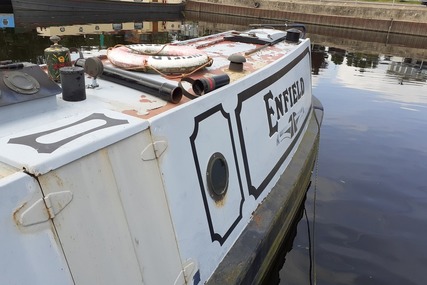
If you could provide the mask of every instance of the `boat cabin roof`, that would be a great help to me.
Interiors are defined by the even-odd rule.
[[[230,83],[237,81],[241,78],[258,71],[278,59],[293,51],[298,43],[285,41],[286,32],[280,30],[270,29],[256,29],[243,32],[231,31],[181,42],[172,43],[172,45],[181,46],[190,46],[205,52],[211,57],[213,61],[212,65],[186,76],[195,79],[212,76],[214,75],[227,74],[230,79]],[[161,100],[151,95],[141,93],[139,97],[139,103],[132,102],[128,109],[121,109],[120,111],[127,114],[144,119],[150,118],[163,112],[191,101],[188,97],[182,95],[182,99],[176,104]],[[161,75],[153,73],[134,72],[138,76],[148,78],[158,81],[163,81],[172,84],[176,84],[181,81],[182,85],[189,93],[193,93],[190,84],[178,76],[165,77]],[[244,58],[242,71],[230,70],[230,55],[240,55]],[[104,66],[115,67],[108,60],[104,60]],[[92,91],[89,89],[89,94],[94,93],[98,93],[96,89]],[[121,108],[125,108],[124,104]]]
[[[48,83],[40,82],[40,91],[35,95],[28,94],[14,95],[11,102],[8,98],[10,89],[4,85],[0,91],[0,146],[10,146],[11,139],[19,137],[22,141],[34,139],[27,134],[36,134],[41,136],[37,143],[50,148],[55,148],[56,134],[42,136],[42,132],[47,129],[54,130],[60,126],[73,125],[77,120],[83,120],[89,116],[95,116],[86,127],[90,129],[105,123],[120,124],[120,120],[126,120],[130,123],[118,128],[115,134],[108,135],[106,140],[105,133],[101,135],[102,139],[91,138],[87,141],[81,141],[82,145],[91,145],[94,150],[113,142],[149,128],[149,121],[160,114],[165,115],[174,108],[181,108],[191,100],[185,96],[176,104],[164,100],[152,94],[116,83],[110,80],[105,80],[102,75],[93,82],[94,78],[85,73],[85,84],[94,86],[85,89],[86,96],[85,100],[73,102],[64,100],[58,85],[52,81]],[[296,43],[285,41],[286,32],[270,29],[258,29],[242,32],[231,31],[214,35],[170,44],[176,46],[190,46],[206,52],[213,61],[211,65],[186,76],[194,79],[221,74],[227,74],[231,85],[240,79],[256,72],[261,72],[264,67],[296,49],[297,45],[305,40],[300,40]],[[22,153],[22,157],[13,157],[6,151],[0,151],[0,161],[21,169],[35,168],[31,172],[35,174],[46,172],[67,160],[66,155],[69,150],[65,149],[63,153],[57,155],[64,161],[43,166],[43,158],[36,154],[33,159],[30,155]],[[178,77],[165,77],[159,74],[129,71],[137,78],[144,78],[177,86],[182,79]],[[84,52],[84,57],[88,58],[93,56],[104,57],[103,62],[104,66],[113,69],[119,69],[105,59],[106,51]],[[242,61],[243,67],[242,71],[230,69],[230,56],[237,55],[237,61]],[[192,92],[190,82],[182,81],[182,86],[187,92]],[[0,76],[3,77],[18,70],[0,70]],[[25,63],[25,68],[38,68],[38,66]],[[72,128],[68,128],[69,136],[73,137]],[[101,116],[107,113],[110,121]],[[38,153],[51,150],[38,149]],[[50,161],[58,159],[50,155]],[[15,98],[20,97],[25,98],[20,101]],[[22,79],[18,76],[15,83]],[[77,150],[73,150],[74,156]]]

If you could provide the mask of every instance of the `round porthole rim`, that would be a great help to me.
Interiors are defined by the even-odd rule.
[[[217,201],[222,200],[226,194],[228,189],[229,181],[229,173],[228,164],[225,158],[221,153],[217,152],[210,157],[207,168],[206,173],[206,177],[209,194],[213,200]],[[213,175],[212,171],[214,167],[214,166],[217,161],[219,161],[224,164],[225,173],[220,174],[225,176],[225,181],[223,181],[224,186],[220,189],[215,189],[214,183],[212,179]]]

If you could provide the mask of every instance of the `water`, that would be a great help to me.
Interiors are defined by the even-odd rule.
[[[427,83],[427,65],[426,38],[402,36],[341,29],[321,29],[317,27],[308,27],[313,43],[313,71],[314,93],[324,105],[325,113],[321,134],[318,161],[300,219],[296,225],[293,239],[284,247],[277,260],[267,284],[352,284],[398,285],[425,284],[425,269],[427,265],[427,249],[425,242],[427,235]],[[78,46],[112,45],[137,40],[144,42],[159,42],[230,29],[241,29],[248,19],[229,19],[222,22],[216,18],[214,23],[208,22],[174,23],[173,32],[136,34],[129,30],[112,31],[102,34],[64,36],[62,44],[69,47]],[[50,45],[47,35],[41,38],[34,30],[17,33],[13,30],[0,30],[0,60],[10,59],[43,63],[43,49]]]
[[[305,206],[311,231],[309,240],[307,220],[304,216],[297,227],[297,235],[280,274],[280,284],[315,284],[348,284],[388,284],[425,284],[425,269],[427,265],[427,248],[425,242],[427,235],[427,142],[427,100],[426,69],[420,70],[418,64],[413,68],[401,68],[402,73],[395,72],[397,65],[391,61],[403,62],[404,58],[394,57],[390,60],[374,55],[361,54],[362,61],[355,61],[355,53],[346,53],[342,63],[337,64],[332,61],[335,52],[329,48],[330,52],[320,52],[325,61],[314,78],[314,92],[324,105],[325,113],[321,134],[318,163]],[[310,283],[310,249],[314,251],[311,261],[314,269],[311,273],[313,283]],[[358,67],[350,64],[359,62]]]

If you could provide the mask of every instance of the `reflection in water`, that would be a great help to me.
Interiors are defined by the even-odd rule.
[[[312,72],[314,75],[318,75],[320,69],[323,69],[327,67],[327,57],[326,48],[323,46],[317,45],[313,45],[312,48],[312,54],[311,52],[312,60]]]
[[[374,53],[381,54],[388,54],[392,55],[412,58],[427,59],[427,51],[425,48],[427,45],[427,37],[412,36],[399,34],[395,34],[358,30],[345,29],[336,27],[324,27],[311,25],[307,25],[309,33],[308,34],[313,43],[326,46],[344,49],[350,52],[356,52],[372,54]]]
[[[40,64],[44,60],[42,56],[45,48],[51,44],[48,38],[52,35],[60,35],[62,39],[61,44],[70,48],[93,47],[97,48],[113,46],[117,44],[144,43],[166,43],[176,40],[180,40],[236,28],[233,24],[210,23],[206,22],[158,21],[151,22],[142,22],[116,23],[61,26],[55,26],[44,28],[37,28],[37,32],[33,30],[20,33],[13,29],[4,29],[0,31],[0,43],[4,48],[0,50],[0,60],[11,59],[17,61],[27,61]],[[423,60],[407,57],[407,51],[402,58],[372,53],[349,51],[342,46],[344,42],[340,42],[340,46],[313,44],[312,49],[312,70],[314,75],[318,75],[320,70],[326,68],[329,60],[338,66],[343,64],[358,68],[360,73],[377,68],[381,65],[389,65],[387,73],[401,84],[413,80],[425,82],[426,78],[426,65]],[[254,23],[251,19],[244,18],[240,21],[233,16],[233,22],[246,23]],[[413,54],[417,54],[418,48],[409,48]],[[336,41],[336,37],[331,37],[327,40]],[[310,34],[314,38],[320,37],[318,35]],[[418,46],[418,40],[413,45]],[[28,42],[31,42],[31,48],[29,48]],[[401,47],[397,46],[397,52]],[[328,33],[328,28],[324,33]]]
[[[360,72],[365,72],[363,71],[367,68],[375,68],[378,66],[379,60],[379,55],[366,54],[362,53],[348,53],[346,56],[346,64],[349,66],[359,67],[360,68]]]
[[[298,230],[302,230],[298,226],[299,224],[303,224],[304,220],[307,224],[305,230],[306,231],[308,230],[310,236],[310,225],[308,224],[307,215],[304,219],[304,213],[306,213],[304,205],[306,200],[307,196],[305,196],[302,202],[302,204],[297,213],[294,221],[290,228],[285,241],[280,247],[277,253],[278,256],[274,264],[270,267],[265,280],[264,279],[262,285],[271,285],[280,283],[280,272],[282,268],[284,263],[285,263],[287,254],[293,249],[295,237],[297,236]],[[311,274],[310,272],[307,273]]]
[[[105,23],[114,23],[150,21],[165,21],[182,20],[185,3],[179,0],[173,0],[165,1],[161,3],[156,1],[111,1],[107,2],[103,1],[82,1],[63,1],[55,5],[53,0],[50,4],[45,1],[39,1],[34,3],[19,1],[14,1],[13,9],[14,19],[17,26],[21,28],[31,29],[38,27],[60,26],[92,23],[96,24]]]
[[[321,100],[326,110],[320,138],[318,195],[316,201],[317,208],[316,213],[315,252],[317,284],[340,285],[393,284],[424,284],[427,250],[424,242],[427,231],[425,226],[427,213],[427,187],[425,181],[427,151],[425,147],[427,123],[427,67],[422,59],[408,57],[406,53],[384,55],[343,48],[315,44],[313,50],[313,72],[314,92]],[[309,284],[307,270],[310,258],[307,250],[308,238],[304,233],[305,221],[298,224],[298,232],[292,249],[286,256],[286,261],[280,273],[280,284]],[[308,197],[306,204],[309,219],[312,200]]]
[[[324,70],[328,68],[330,63],[334,63],[334,68],[333,72],[336,80],[341,81],[346,87],[359,89],[376,91],[389,100],[407,104],[410,103],[427,103],[427,96],[419,96],[419,85],[424,86],[427,80],[427,65],[426,61],[414,58],[358,52],[349,52],[341,48],[329,47],[314,44],[312,50],[312,71],[313,75],[319,75]],[[401,96],[401,90],[403,87],[406,92],[405,96]],[[314,78],[314,82],[317,83],[317,78]],[[395,85],[402,85],[398,87]],[[384,84],[385,82],[390,84]]]
[[[404,107],[408,104],[412,104],[427,103],[427,97],[423,96],[422,89],[425,89],[427,78],[427,69],[423,62],[417,60],[392,56],[385,59],[382,57],[376,66],[373,63],[370,67],[368,63],[365,65],[359,63],[355,66],[353,61],[349,62],[349,58],[341,65],[334,66],[334,72],[337,81],[349,88],[353,88],[363,90],[369,90],[375,92],[383,99],[389,100],[398,103]],[[420,110],[425,109],[425,107],[420,107]]]
[[[425,82],[427,77],[427,62],[416,60],[409,58],[405,58],[403,62],[391,61],[387,73],[389,75],[392,77],[396,77],[400,79],[400,83],[402,86],[404,81],[414,81]]]
[[[346,50],[334,47],[329,47],[328,51],[331,55],[331,60],[334,64],[338,65],[342,64],[346,55]]]

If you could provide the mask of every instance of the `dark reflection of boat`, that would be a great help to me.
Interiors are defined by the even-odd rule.
[[[73,24],[94,23],[136,21],[177,20],[182,18],[182,12],[184,7],[184,3],[166,3],[115,1],[91,0],[87,1],[65,0],[34,1],[28,0],[12,0],[15,18],[15,22],[18,27],[32,27]]]
[[[19,11],[15,13],[15,20],[16,26],[29,28],[55,26],[79,24],[92,23],[113,23],[130,22],[153,21],[164,21],[181,20],[183,17],[181,13],[147,13],[147,14],[139,12],[135,13],[119,13],[121,12],[114,13],[110,12],[109,14],[97,14],[93,12],[80,12],[77,14],[74,12],[55,12],[53,15],[51,12],[39,11],[32,11],[30,15],[25,11]]]
[[[289,252],[293,249],[294,242],[297,235],[298,226],[302,219],[304,215],[305,206],[305,202],[308,196],[305,196],[298,210],[294,220],[291,225],[288,232],[285,240],[279,248],[277,252],[276,257],[271,267],[270,267],[265,279],[263,280],[262,285],[280,284],[280,272],[286,261],[286,257]]]
[[[0,0],[0,14],[5,13],[12,13],[13,11],[12,5],[10,0]]]
[[[127,1],[111,0],[107,1],[103,0],[87,0],[83,1],[79,0],[46,0],[42,1],[34,0],[11,0],[14,10],[43,11],[62,12],[66,11],[79,12],[90,11],[102,13],[121,12],[139,13],[162,12],[169,13],[180,12],[184,4],[175,2],[176,3],[141,2],[143,1]]]

